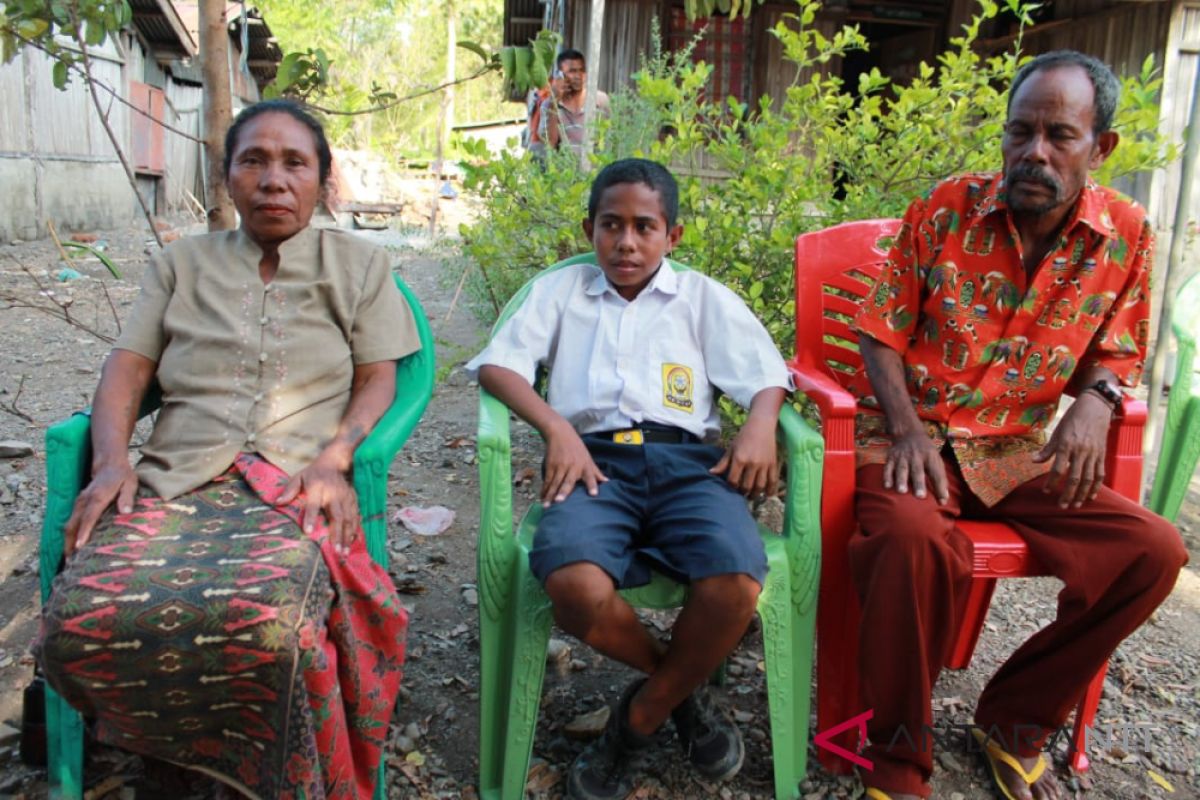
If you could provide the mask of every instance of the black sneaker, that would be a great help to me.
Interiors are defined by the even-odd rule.
[[[732,718],[716,701],[706,687],[700,687],[671,713],[680,741],[689,760],[699,773],[710,781],[723,781],[731,778],[739,772],[744,762],[745,748],[740,732]]]
[[[645,681],[640,679],[629,686],[623,694],[602,735],[583,750],[572,763],[568,773],[566,797],[572,800],[619,800],[626,797],[634,788],[631,762],[635,756],[653,742],[653,737],[642,736],[628,727],[628,709],[633,696]]]

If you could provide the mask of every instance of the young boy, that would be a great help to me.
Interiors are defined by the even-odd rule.
[[[563,268],[538,280],[524,303],[467,368],[478,371],[479,383],[542,433],[547,445],[541,499],[545,508],[530,557],[531,569],[551,597],[556,624],[600,652],[646,674],[625,690],[603,736],[578,755],[568,776],[568,796],[577,800],[625,797],[633,788],[630,761],[669,716],[694,767],[709,780],[729,779],[741,768],[745,747],[733,721],[704,690],[707,679],[737,644],[752,617],[767,567],[764,549],[744,498],[773,492],[778,479],[774,429],[790,382],[784,363],[762,325],[730,290],[701,274],[669,265],[664,258],[680,240],[677,182],[663,165],[629,158],[604,167],[592,186],[584,229],[594,248],[597,262]],[[691,586],[666,647],[641,625],[617,589],[647,583],[652,568]],[[716,389],[750,409],[747,421],[726,452],[712,445],[720,436]],[[548,402],[531,386],[538,365],[549,368]]]

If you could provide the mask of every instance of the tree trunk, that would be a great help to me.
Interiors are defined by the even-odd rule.
[[[232,109],[228,53],[228,31],[226,15],[226,0],[199,0],[200,30],[200,56],[203,83],[204,149],[207,162],[205,185],[206,189],[206,212],[210,231],[226,230],[235,227],[235,209],[226,189],[223,165],[224,159],[223,139],[232,121]]]

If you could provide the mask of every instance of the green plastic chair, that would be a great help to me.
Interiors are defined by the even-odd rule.
[[[509,408],[485,391],[481,391],[478,448],[481,485],[481,517],[478,550],[478,573],[481,655],[480,712],[480,795],[483,800],[517,800],[522,797],[530,761],[539,707],[552,614],[549,600],[530,571],[527,558],[542,508],[534,502],[514,537]],[[783,536],[761,529],[770,569],[757,606],[763,628],[776,799],[797,798],[806,769],[816,594],[820,565],[819,517],[823,439],[787,404],[779,421],[787,459],[787,494]],[[635,607],[663,609],[683,605],[687,588],[657,573],[649,584],[621,593]],[[509,302],[496,324],[496,329],[524,302],[534,281],[550,272],[580,263],[595,263],[591,253],[559,262],[527,283]],[[688,268],[668,261],[676,271]]]
[[[372,558],[386,568],[388,560],[386,503],[388,467],[417,424],[430,400],[435,382],[435,357],[432,331],[420,303],[406,284],[396,275],[395,280],[413,312],[422,349],[397,362],[397,393],[392,405],[355,452],[353,477],[363,522],[365,543]],[[88,479],[91,464],[90,411],[81,411],[46,430],[47,499],[40,545],[40,575],[42,604],[48,600],[54,578],[62,565],[63,531],[77,496]],[[48,756],[48,781],[52,800],[80,800],[83,796],[83,753],[84,727],[82,717],[48,685],[45,689]],[[384,763],[381,759],[375,800],[386,799]],[[158,396],[151,396],[143,404],[143,417],[161,405]]]
[[[1172,328],[1177,344],[1177,356],[1175,372],[1169,395],[1166,418],[1156,472],[1148,507],[1174,523],[1185,498],[1200,455],[1200,386],[1193,385],[1194,375],[1200,364],[1196,359],[1196,342],[1200,329],[1200,273],[1185,282],[1176,299],[1172,316]]]

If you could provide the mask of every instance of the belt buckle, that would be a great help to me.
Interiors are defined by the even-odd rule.
[[[627,429],[613,432],[612,438],[615,443],[629,445],[642,445],[644,441],[643,431],[639,429]]]

